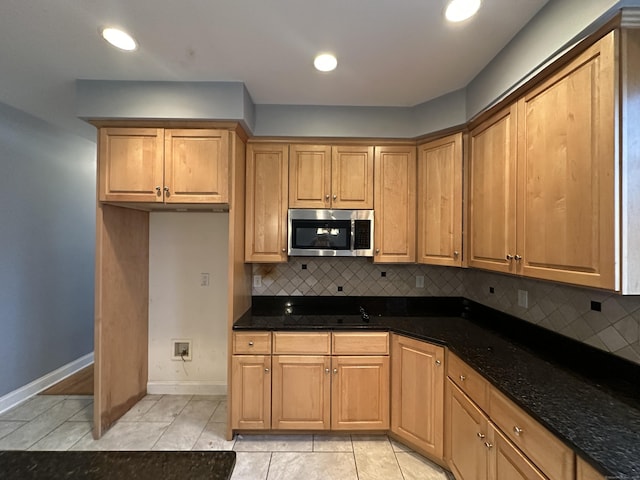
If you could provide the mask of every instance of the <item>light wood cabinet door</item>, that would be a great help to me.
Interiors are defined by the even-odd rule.
[[[374,263],[411,263],[416,261],[416,147],[396,146],[381,146],[375,148],[375,188],[374,203],[375,207],[374,256]]]
[[[164,194],[166,203],[228,203],[229,177],[229,132],[225,130],[197,129],[166,129],[165,134],[165,155],[164,159],[165,177]]]
[[[290,146],[289,171],[289,208],[331,208],[331,147],[324,145],[298,145],[294,144]]]
[[[164,147],[164,130],[153,128],[101,128],[99,132],[99,200],[114,202],[145,202],[162,203],[164,182],[163,169]]]
[[[333,146],[331,152],[331,207],[335,209],[374,209],[373,199],[374,195],[374,147],[362,146]]]
[[[520,100],[518,106],[518,162],[519,174],[518,241],[517,252],[522,257],[520,269],[523,275],[538,278],[609,289],[615,289],[615,182],[616,106],[615,39],[613,31]]]
[[[490,461],[490,478],[497,480],[547,480],[547,478],[510,442],[496,429],[492,426],[489,452],[491,456]]]
[[[329,356],[293,355],[273,355],[272,411],[272,429],[309,430],[326,430],[330,429],[331,399],[330,393],[331,387],[331,361]]]
[[[393,334],[391,358],[392,365],[391,410],[391,430],[400,437],[430,456],[442,459],[444,444],[444,348],[424,342]]]
[[[247,200],[246,204],[245,261],[249,262],[270,263],[287,261],[287,209],[288,187],[288,146],[275,144],[264,144],[254,143],[247,146],[246,184]]]
[[[447,401],[445,457],[450,469],[457,480],[488,480],[489,454],[485,443],[490,441],[489,423],[487,418],[457,386],[448,379],[446,387],[446,403]]]
[[[462,266],[462,134],[459,133],[418,146],[418,192],[417,197],[418,231],[417,259],[418,263],[451,266]]]
[[[332,430],[389,430],[389,356],[333,356],[332,361],[332,378],[331,425]]]
[[[577,457],[576,468],[576,480],[604,480],[607,478],[597,471],[590,465],[580,457]]]
[[[270,429],[271,425],[271,355],[233,355],[231,359],[232,365],[231,425],[231,429],[248,429],[255,430]]]
[[[514,104],[485,121],[470,132],[469,189],[468,263],[470,267],[476,267],[506,273],[516,273],[516,263],[514,259],[516,252],[516,105]]]

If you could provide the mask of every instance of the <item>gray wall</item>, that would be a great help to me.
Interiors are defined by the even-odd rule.
[[[93,351],[93,304],[95,220],[96,145],[90,141],[63,133],[46,123],[0,103],[0,366],[0,397],[52,371]]]

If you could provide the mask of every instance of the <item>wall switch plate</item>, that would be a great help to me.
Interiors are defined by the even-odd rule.
[[[253,278],[253,287],[260,288],[258,287],[262,287],[262,276],[260,275],[254,275]]]
[[[204,287],[209,286],[210,278],[210,274],[208,273],[201,273],[200,276],[200,285]]]
[[[528,308],[528,291],[524,290],[518,290],[518,306],[525,308]]]
[[[422,275],[417,275],[415,280],[415,284],[416,288],[424,288],[424,276]]]

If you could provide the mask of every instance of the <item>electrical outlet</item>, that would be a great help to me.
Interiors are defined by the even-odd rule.
[[[200,285],[204,287],[209,286],[210,278],[210,274],[208,273],[201,273],[200,276]]]
[[[253,278],[253,287],[260,288],[258,287],[262,287],[262,276],[260,275],[254,275]]]
[[[192,361],[192,341],[189,339],[172,339],[172,354],[171,359],[178,361]]]
[[[417,275],[415,279],[415,284],[416,288],[424,288],[424,276],[422,275]]]
[[[518,290],[518,306],[525,308],[528,308],[528,291],[524,290]]]

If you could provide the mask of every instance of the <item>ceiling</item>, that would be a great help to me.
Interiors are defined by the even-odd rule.
[[[87,134],[86,126],[74,116],[74,79],[166,81],[237,81],[244,82],[255,104],[377,106],[413,106],[466,86],[548,0],[484,0],[481,10],[475,17],[460,24],[448,24],[443,17],[445,0],[27,0],[0,0],[0,101],[77,133]],[[99,27],[107,25],[119,26],[131,32],[139,43],[139,50],[128,53],[111,48],[98,34]],[[337,70],[331,73],[319,73],[313,67],[313,56],[324,51],[334,52],[339,62]]]

